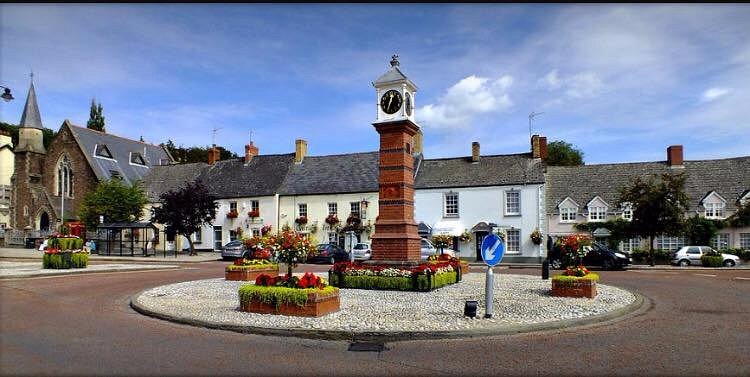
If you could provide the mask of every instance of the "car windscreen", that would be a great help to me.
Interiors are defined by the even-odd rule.
[[[356,244],[354,247],[354,249],[359,250],[366,249],[367,247],[367,245],[365,244]]]

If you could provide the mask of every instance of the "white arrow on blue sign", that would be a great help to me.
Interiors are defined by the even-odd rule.
[[[494,234],[490,234],[486,236],[482,242],[481,249],[481,253],[484,261],[488,266],[493,267],[498,264],[501,260],[504,254],[505,250],[505,246],[503,240],[498,235]]]

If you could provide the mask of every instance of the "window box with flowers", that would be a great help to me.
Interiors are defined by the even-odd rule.
[[[234,219],[238,217],[238,212],[236,210],[232,210],[227,213],[226,217],[230,219]]]
[[[300,216],[295,219],[295,223],[296,223],[298,227],[303,227],[308,223],[308,219],[307,216]]]
[[[253,220],[260,217],[260,215],[259,210],[252,210],[248,212],[248,217],[252,220]]]

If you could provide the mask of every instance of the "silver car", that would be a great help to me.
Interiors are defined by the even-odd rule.
[[[719,253],[707,246],[684,246],[675,253],[673,254],[671,262],[673,265],[686,266],[694,265],[698,266],[702,266],[701,257],[707,253]],[[734,255],[721,253],[723,260],[723,265],[726,267],[732,267],[739,263],[739,257]]]
[[[353,259],[356,261],[368,260],[371,259],[371,249],[370,244],[366,243],[358,243],[354,245],[352,250],[353,254]]]
[[[221,252],[222,259],[226,260],[238,258],[245,257],[247,256],[248,250],[245,249],[243,244],[241,240],[236,240],[228,242],[222,249]]]
[[[428,239],[422,238],[420,242],[421,242],[421,260],[426,260],[432,255],[439,254],[440,250],[435,247]],[[452,256],[450,257],[455,257],[455,253],[452,249],[448,248],[444,248],[443,253]]]

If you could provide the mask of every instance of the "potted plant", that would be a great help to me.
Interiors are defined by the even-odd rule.
[[[254,219],[260,217],[259,210],[255,209],[257,210],[252,210],[248,212],[248,216],[250,219]]]
[[[232,210],[228,212],[226,216],[228,217],[226,218],[234,219],[238,217],[238,212],[236,210]]]
[[[436,248],[440,249],[441,254],[443,254],[443,249],[452,245],[453,241],[453,237],[449,235],[437,235],[432,237],[432,241]]]
[[[593,298],[597,295],[596,288],[596,283],[599,279],[598,275],[590,272],[587,268],[583,266],[583,259],[591,249],[592,239],[588,236],[579,234],[576,234],[565,237],[562,241],[562,249],[568,256],[567,261],[577,260],[577,266],[569,266],[564,273],[553,276],[552,281],[552,295],[564,297],[584,297]]]
[[[300,216],[295,219],[295,223],[301,226],[307,224],[308,220],[306,216]]]
[[[254,285],[245,285],[239,288],[240,311],[268,314],[276,314],[294,316],[319,317],[338,311],[340,307],[339,288],[329,286],[325,280],[307,271],[301,279],[290,275],[273,277],[266,275],[261,275],[256,278]]]
[[[259,275],[264,274],[274,276],[278,276],[279,264],[271,260],[274,255],[275,239],[271,236],[265,236],[261,237],[254,237],[247,239],[243,239],[243,246],[250,251],[249,258],[237,258],[233,264],[225,267],[225,280],[242,281],[254,281]]]
[[[470,241],[472,236],[470,232],[466,229],[465,229],[463,233],[459,236],[459,240],[462,242],[466,242]]]
[[[326,217],[325,222],[325,223],[332,227],[339,223],[340,222],[336,214],[330,214]]]

